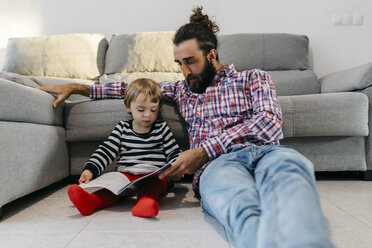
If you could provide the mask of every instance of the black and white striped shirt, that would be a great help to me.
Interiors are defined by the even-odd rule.
[[[95,178],[102,174],[105,168],[114,161],[117,156],[119,156],[116,171],[125,172],[138,175],[150,173],[169,162],[174,162],[181,151],[174,138],[173,134],[166,123],[162,121],[156,121],[149,132],[144,134],[139,134],[133,131],[132,124],[132,120],[128,121],[120,121],[116,126],[106,141],[104,141],[92,155],[90,159],[86,163],[84,169],[88,169],[92,172]]]

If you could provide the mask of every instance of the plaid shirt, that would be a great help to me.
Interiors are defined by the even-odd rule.
[[[189,142],[191,149],[203,146],[211,161],[223,153],[227,153],[236,145],[243,147],[253,144],[258,145],[279,145],[279,139],[283,137],[282,132],[282,116],[280,106],[276,96],[274,85],[267,73],[258,69],[241,72],[237,72],[232,64],[218,71],[212,83],[202,95],[190,91],[185,80],[174,82],[161,82],[160,85],[164,98],[175,101],[180,113],[188,124]],[[126,84],[121,83],[110,83],[90,86],[90,97],[95,99],[108,98],[123,98]],[[198,196],[199,178],[208,164],[204,164],[195,174],[193,187]]]

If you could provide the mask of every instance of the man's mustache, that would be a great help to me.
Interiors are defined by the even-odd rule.
[[[200,75],[190,74],[188,76],[187,74],[186,81],[190,83],[190,81],[195,79],[199,82],[203,81],[202,80],[201,76]]]

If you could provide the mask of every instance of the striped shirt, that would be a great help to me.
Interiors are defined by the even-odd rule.
[[[160,86],[164,97],[176,103],[180,113],[188,124],[189,142],[191,149],[203,146],[211,161],[223,153],[231,151],[232,147],[238,145],[244,147],[251,144],[262,145],[279,145],[279,139],[283,137],[282,132],[282,115],[280,106],[276,96],[274,84],[266,72],[256,69],[247,71],[237,72],[232,64],[217,72],[211,85],[201,94],[190,92],[186,80],[174,82],[161,82]],[[90,86],[90,97],[95,99],[108,98],[122,98],[126,87],[126,83],[118,82]],[[208,164],[205,164],[195,174],[193,188],[198,194],[198,183],[200,175]]]
[[[174,162],[180,152],[179,146],[176,142],[172,133],[165,122],[156,121],[149,132],[144,134],[139,134],[133,131],[132,124],[132,120],[128,121],[122,121],[118,123],[106,141],[101,144],[86,163],[84,169],[90,170],[93,174],[95,178],[103,173],[106,167],[114,161],[117,156],[119,156],[117,164],[116,171],[125,172],[137,175],[150,173],[163,166],[168,162]]]

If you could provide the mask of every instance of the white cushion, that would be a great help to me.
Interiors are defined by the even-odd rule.
[[[136,72],[180,72],[180,68],[174,61],[173,48],[173,44],[172,40],[175,32],[145,32],[143,33],[136,33],[120,35],[113,35],[110,42],[106,57],[105,70],[105,74]]]
[[[103,72],[105,53],[107,49],[108,42],[103,34],[66,34],[62,35],[56,35],[25,38],[13,38],[9,39],[7,47],[5,64],[2,71],[18,73],[24,75],[47,76],[54,77],[91,79],[97,77]]]
[[[173,82],[177,81],[184,80],[184,77],[182,73],[157,72],[136,72],[132,73],[119,73],[111,74],[107,75],[107,74],[102,75],[99,79],[99,83],[101,84],[111,82],[123,82],[130,83],[135,80],[141,78],[149,78],[157,82],[167,81],[169,82]]]

